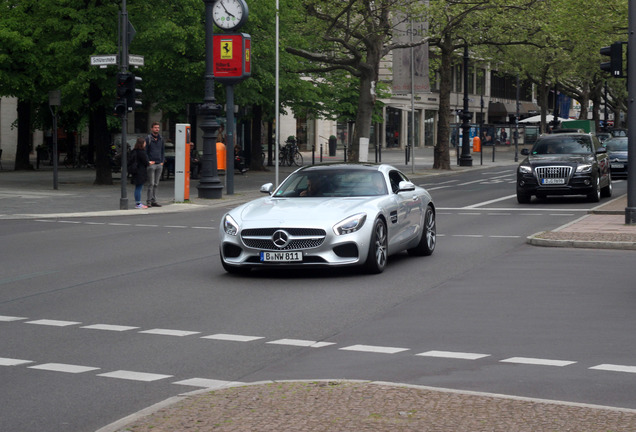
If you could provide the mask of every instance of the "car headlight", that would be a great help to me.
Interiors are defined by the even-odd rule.
[[[223,229],[227,235],[237,236],[239,230],[239,226],[233,218],[229,215],[225,215],[223,221]]]
[[[532,172],[532,167],[529,165],[519,165],[518,169],[519,173],[526,174],[531,174]]]
[[[336,235],[342,235],[352,233],[357,231],[362,228],[366,220],[367,215],[365,213],[361,213],[349,217],[338,223],[334,225],[333,230]]]
[[[576,171],[578,173],[590,173],[592,170],[592,165],[590,164],[580,164],[582,165],[578,165]]]

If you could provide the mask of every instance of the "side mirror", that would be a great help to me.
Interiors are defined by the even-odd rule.
[[[522,154],[520,155],[528,156],[530,153],[529,149],[525,148],[523,149],[522,149],[520,153]]]
[[[600,146],[602,147],[598,147],[596,151],[597,154],[607,153],[607,151],[606,147]]]
[[[404,181],[400,181],[398,188],[398,192],[410,191],[414,191],[415,190],[415,186],[412,182]]]
[[[260,191],[262,193],[266,193],[271,195],[274,190],[274,187],[272,183],[268,183],[261,186]]]

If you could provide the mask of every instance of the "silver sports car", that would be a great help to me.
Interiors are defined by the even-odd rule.
[[[390,165],[350,164],[327,164],[302,167],[290,175],[275,190],[271,183],[262,186],[261,191],[270,195],[241,205],[224,215],[220,225],[220,254],[223,267],[229,273],[239,273],[255,268],[277,268],[282,267],[301,268],[331,266],[362,266],[370,273],[380,273],[385,269],[388,256],[406,250],[410,255],[432,255],[436,242],[436,229],[435,206],[429,193],[423,188],[416,186],[400,171]]]

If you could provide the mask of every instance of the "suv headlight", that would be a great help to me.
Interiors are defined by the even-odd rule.
[[[336,235],[342,235],[352,233],[357,231],[362,228],[365,222],[367,217],[365,213],[361,213],[349,217],[338,223],[334,225],[333,230]]]
[[[223,229],[225,233],[229,235],[235,236],[237,235],[239,230],[239,226],[233,218],[229,215],[225,215],[223,219]]]
[[[592,170],[592,165],[590,164],[580,164],[582,165],[578,165],[576,171],[578,173],[590,173]]]
[[[532,172],[532,167],[529,165],[519,165],[518,169],[519,173],[526,174],[531,174]]]

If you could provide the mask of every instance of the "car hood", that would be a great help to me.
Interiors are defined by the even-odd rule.
[[[565,164],[580,164],[589,163],[593,162],[594,158],[592,155],[580,154],[549,154],[547,155],[531,155],[527,157],[528,161],[532,164],[539,164],[539,165],[556,163]]]
[[[611,159],[615,159],[626,160],[628,157],[628,152],[626,151],[608,151],[608,157]]]
[[[381,198],[374,197],[328,198],[313,198],[309,197],[297,198],[278,198],[266,197],[251,202],[239,207],[231,212],[239,217],[243,223],[250,225],[254,222],[261,226],[268,223],[278,227],[282,224],[295,225],[299,223],[303,225],[313,224],[322,225],[327,222],[335,223],[349,216],[369,209],[371,203],[376,202]]]

